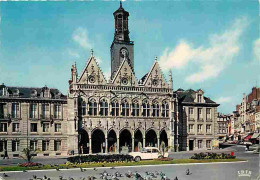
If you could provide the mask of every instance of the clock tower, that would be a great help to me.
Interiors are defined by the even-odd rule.
[[[113,13],[115,22],[115,28],[114,39],[110,48],[111,54],[111,79],[113,79],[114,75],[124,59],[126,59],[128,62],[134,73],[134,42],[130,41],[129,34],[128,23],[128,19],[129,13],[123,9],[125,8],[122,7],[122,3],[120,0],[120,7]]]

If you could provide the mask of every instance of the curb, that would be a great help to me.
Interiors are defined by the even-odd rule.
[[[235,163],[239,163],[248,162],[248,160],[244,161],[240,161],[228,162],[216,162],[198,163],[189,163],[171,164],[164,164],[150,165],[146,165],[128,166],[114,166],[112,167],[119,168],[128,168],[143,167],[147,167],[164,166],[177,166],[182,165],[180,166],[191,165],[198,165],[215,164],[222,164]],[[25,172],[37,172],[54,171],[58,171],[55,169],[44,169],[42,170],[28,170]],[[7,173],[15,173],[24,172],[22,171],[2,171],[0,174]],[[59,171],[77,170],[81,169],[79,168],[72,168],[68,169],[60,169]],[[113,166],[109,167],[95,167],[97,169],[109,169]],[[94,167],[91,168],[82,168],[88,170],[93,170]]]

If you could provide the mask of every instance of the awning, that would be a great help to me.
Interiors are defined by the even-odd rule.
[[[247,140],[251,139],[252,135],[249,135],[245,137],[244,140],[245,141],[249,141]]]
[[[252,137],[251,138],[251,139],[255,139],[259,137],[260,133],[254,133]]]

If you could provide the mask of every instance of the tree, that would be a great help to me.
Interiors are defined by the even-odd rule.
[[[33,158],[34,158],[35,154],[39,153],[38,152],[38,150],[33,150],[27,147],[28,148],[24,148],[22,152],[23,154],[22,158],[25,160],[26,160],[27,163],[31,163]]]

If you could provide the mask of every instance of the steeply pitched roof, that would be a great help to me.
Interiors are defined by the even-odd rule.
[[[196,97],[196,91],[192,90],[194,89],[189,89],[185,91],[182,89],[180,90],[179,88],[176,92],[178,96],[179,101],[183,102],[192,103],[193,103]],[[216,102],[212,101],[210,98],[203,96],[205,101],[205,103],[216,104]]]
[[[25,87],[11,86],[7,86],[3,85],[8,89],[9,96],[14,96],[17,92],[17,90],[19,91],[19,95],[17,94],[17,97],[22,98],[40,97],[42,92],[47,89],[51,90],[50,91],[50,95],[52,99],[65,99],[68,97],[64,95],[57,89],[55,88],[50,88],[46,87],[46,86],[41,88],[37,87]],[[33,92],[36,91],[37,93],[37,95],[33,96]]]

